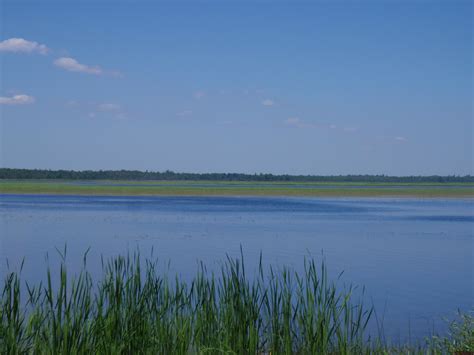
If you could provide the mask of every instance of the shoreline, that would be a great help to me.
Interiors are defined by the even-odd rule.
[[[42,181],[0,180],[0,194],[37,195],[65,195],[98,196],[170,196],[191,197],[195,196],[210,197],[271,197],[324,198],[421,198],[474,199],[474,184],[441,185],[421,184],[399,184],[357,183],[335,184],[321,183],[317,184],[299,183],[276,184],[272,182],[262,183],[217,181],[219,182],[145,181],[146,182],[126,180],[112,182],[108,181],[90,181],[82,180]]]

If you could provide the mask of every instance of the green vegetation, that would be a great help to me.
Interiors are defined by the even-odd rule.
[[[86,256],[83,271],[71,278],[63,261],[56,279],[48,267],[46,282],[35,286],[22,284],[19,273],[12,272],[6,276],[0,300],[0,354],[83,354],[87,353],[118,354],[296,354],[441,353],[461,350],[472,351],[474,347],[473,318],[465,314],[462,323],[454,323],[450,338],[434,338],[425,345],[414,348],[408,346],[388,347],[378,338],[369,338],[365,329],[372,317],[372,310],[355,299],[353,287],[340,288],[328,279],[324,263],[318,268],[313,260],[306,260],[303,274],[296,273],[287,268],[265,271],[261,263],[255,275],[248,277],[242,259],[227,258],[218,275],[208,272],[203,264],[189,284],[160,274],[155,259],[140,260],[140,254],[124,257],[118,256],[103,264],[103,275],[100,281],[94,283],[90,274],[86,270]]]
[[[172,181],[247,181],[298,182],[328,182],[333,183],[337,182],[342,183],[354,182],[365,183],[441,183],[474,183],[474,176],[407,176],[401,177],[397,176],[375,175],[346,175],[332,176],[298,175],[248,174],[236,173],[178,173],[171,171],[160,172],[120,170],[81,171],[63,170],[18,169],[4,168],[0,168],[0,179],[23,179],[76,180],[149,180]]]
[[[99,181],[82,184],[76,181],[18,180],[0,180],[0,193],[23,194],[115,195],[136,195],[213,196],[279,196],[322,197],[382,197],[386,196],[401,197],[474,197],[474,184],[466,183],[453,186],[447,183],[445,187],[434,186],[430,183],[422,184],[398,184],[394,186],[386,183],[382,184],[358,183],[339,183],[335,184],[321,183],[309,183],[237,182],[213,182],[207,181],[191,182],[169,181],[164,182],[158,181],[137,182],[133,181]]]

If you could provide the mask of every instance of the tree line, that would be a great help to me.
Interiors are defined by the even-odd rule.
[[[85,170],[81,171],[67,170],[25,169],[0,168],[0,179],[45,179],[54,180],[58,179],[67,180],[197,180],[220,181],[263,181],[286,182],[360,182],[389,183],[444,183],[455,182],[459,183],[474,182],[474,176],[469,175],[463,176],[452,175],[448,176],[398,176],[376,175],[338,175],[330,176],[308,175],[290,175],[286,174],[282,175],[266,174],[220,173],[184,173],[169,171],[160,172],[129,170]]]

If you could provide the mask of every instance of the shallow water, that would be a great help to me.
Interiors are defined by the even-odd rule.
[[[6,258],[12,270],[18,267],[24,257],[26,262],[22,272],[26,280],[37,281],[44,278],[47,253],[52,264],[59,256],[54,247],[62,249],[66,243],[70,270],[79,270],[85,250],[89,247],[88,264],[93,274],[99,275],[100,255],[111,256],[139,248],[143,254],[149,255],[151,251],[161,259],[163,267],[170,261],[170,273],[178,272],[187,280],[195,273],[197,262],[202,259],[212,270],[228,255],[238,256],[241,247],[250,270],[255,267],[262,251],[265,264],[286,265],[301,271],[305,255],[321,259],[323,254],[333,277],[344,271],[342,282],[366,286],[366,301],[373,302],[384,327],[386,336],[393,340],[420,339],[434,330],[444,331],[443,317],[452,317],[458,309],[473,310],[474,236],[474,201],[466,199],[414,199],[348,198],[342,199],[312,198],[192,197],[117,197],[0,195],[0,271],[3,275],[7,270]]]

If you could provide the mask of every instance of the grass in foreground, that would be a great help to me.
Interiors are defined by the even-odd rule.
[[[377,339],[371,339],[364,333],[373,311],[354,299],[353,288],[338,289],[335,283],[329,280],[324,263],[318,268],[314,261],[305,261],[305,271],[300,275],[286,268],[278,271],[272,268],[265,272],[261,263],[256,277],[248,278],[242,259],[227,258],[218,275],[207,272],[203,264],[192,282],[186,283],[177,278],[171,279],[160,274],[155,260],[140,260],[138,252],[132,256],[116,257],[103,264],[103,278],[95,283],[85,267],[81,273],[72,278],[63,262],[56,280],[48,268],[45,284],[22,286],[19,273],[10,273],[5,279],[0,300],[0,354],[34,354],[38,353],[69,354],[97,353],[104,354],[351,354],[374,353],[439,353],[474,350],[473,318],[465,314],[462,323],[455,323],[452,328],[453,334],[448,338],[434,338],[426,347],[414,349],[408,347],[390,348]]]

